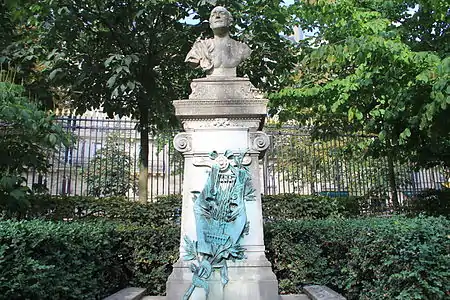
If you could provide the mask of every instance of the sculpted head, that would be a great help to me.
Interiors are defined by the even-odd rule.
[[[229,33],[229,28],[233,22],[233,18],[230,12],[225,8],[221,6],[216,6],[211,12],[209,20],[210,26],[214,34],[214,38],[202,39],[198,39],[194,44],[192,48],[187,55],[185,61],[195,68],[200,68],[207,72],[208,75],[221,76],[236,76],[236,68],[241,62],[249,57],[251,53],[251,49],[247,45],[232,38]]]
[[[228,29],[231,25],[233,18],[231,14],[226,8],[221,6],[216,6],[211,12],[209,21],[211,29],[214,31],[218,29],[226,29],[228,32]]]

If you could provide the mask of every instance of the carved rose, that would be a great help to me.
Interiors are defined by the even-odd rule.
[[[216,162],[219,166],[220,170],[223,171],[227,169],[228,169],[230,162],[229,164],[229,159],[223,155],[221,155],[216,158]]]

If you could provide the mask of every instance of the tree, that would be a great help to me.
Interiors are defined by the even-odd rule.
[[[207,19],[214,1],[159,1],[137,0],[118,1],[80,0],[43,0],[30,6],[27,17],[13,18],[27,24],[33,21],[36,27],[33,38],[34,43],[30,43],[31,37],[26,35],[21,40],[17,40],[5,51],[4,56],[12,60],[27,57],[28,51],[23,51],[20,41],[25,40],[26,45],[38,45],[43,47],[38,60],[45,67],[42,71],[51,81],[53,91],[65,92],[79,112],[92,108],[102,107],[110,115],[128,115],[139,120],[139,128],[141,136],[140,167],[140,201],[147,201],[148,132],[178,126],[170,100],[187,98],[190,78],[200,73],[190,71],[184,61],[185,56],[196,38],[209,33],[208,23],[202,22]],[[280,36],[280,31],[289,32],[290,13],[287,8],[280,6],[281,1],[268,1],[262,8],[259,0],[247,1],[224,1],[220,3],[230,8],[236,19],[235,37],[249,43],[254,52],[251,60],[246,63],[240,71],[241,75],[248,75],[254,84],[266,91],[285,86],[290,76],[290,71],[295,61],[293,57],[293,44]],[[197,25],[189,25],[181,21],[190,14],[201,22]]]
[[[56,1],[53,25],[47,37],[48,46],[51,50],[51,39],[59,36],[59,43],[53,45],[53,50],[49,57],[54,59],[53,66],[48,75],[59,86],[67,88],[73,100],[73,105],[81,112],[93,107],[97,108],[102,106],[109,115],[129,115],[139,120],[139,128],[141,141],[140,154],[140,179],[139,194],[141,202],[147,201],[148,161],[148,151],[149,133],[157,129],[176,125],[171,99],[187,96],[188,71],[183,63],[182,53],[187,53],[190,40],[188,29],[177,21],[187,16],[186,8],[174,1],[129,1],[121,4],[116,1],[100,1],[74,0],[72,1]]]
[[[14,84],[14,72],[0,71],[0,190],[0,205],[11,211],[19,211],[22,206],[27,205],[26,196],[33,191],[26,184],[26,179],[21,176],[31,170],[44,174],[49,168],[50,152],[60,145],[70,146],[71,142],[70,137],[55,120],[55,116],[40,109],[38,105],[24,96],[24,87]]]
[[[99,197],[118,196],[126,196],[128,192],[137,190],[136,176],[133,174],[131,164],[133,160],[126,151],[124,142],[120,142],[120,136],[116,134],[107,137],[107,140],[105,146],[96,152],[94,157],[89,161],[88,168],[83,170],[82,175],[86,178],[87,186],[87,194],[93,196]]]
[[[22,0],[3,0],[0,5],[0,26],[3,30],[0,34],[0,68],[4,70],[7,69],[14,69],[15,75],[15,83],[22,85],[28,94],[34,97],[47,108],[53,108],[53,100],[48,77],[42,71],[48,67],[46,59],[48,52],[43,44],[41,43],[43,35],[47,29],[48,19],[51,14],[49,8],[43,5],[40,1]]]
[[[282,120],[296,119],[303,124],[313,122],[316,135],[325,135],[345,131],[362,132],[373,137],[359,147],[374,157],[386,157],[392,164],[395,160],[410,158],[419,166],[445,165],[450,167],[450,120],[447,113],[450,100],[449,76],[450,72],[450,46],[448,1],[416,0],[367,1],[363,0],[337,0],[333,1],[296,2],[295,6],[300,27],[312,33],[312,37],[302,42],[301,62],[298,66],[295,85],[271,95],[272,113],[278,113]]]
[[[11,20],[15,22],[14,41],[2,51],[5,61],[19,64],[22,70],[29,70],[44,65],[39,74],[45,75],[47,91],[57,91],[71,99],[72,105],[79,112],[102,106],[109,115],[129,115],[139,120],[139,130],[141,134],[140,169],[141,180],[140,199],[146,202],[147,194],[146,186],[148,174],[148,133],[157,128],[174,126],[176,122],[170,100],[187,95],[188,79],[188,71],[183,63],[183,53],[187,52],[190,39],[186,26],[178,21],[188,15],[186,7],[174,1],[128,1],[127,2],[83,0],[38,1],[25,8],[25,0],[15,4],[9,3],[10,12],[20,6],[23,12],[19,15],[11,13]],[[23,66],[24,61],[30,61],[33,68]],[[23,32],[22,27],[29,29],[31,23],[31,33]]]

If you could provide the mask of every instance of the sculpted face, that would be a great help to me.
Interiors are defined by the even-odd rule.
[[[225,8],[220,6],[214,8],[211,12],[211,13],[209,21],[211,29],[222,28],[227,28],[231,25],[232,19],[231,13]]]

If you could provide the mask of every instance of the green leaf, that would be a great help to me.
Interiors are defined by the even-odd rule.
[[[106,59],[104,63],[105,67],[109,67],[112,61],[112,60],[116,58],[116,55],[112,55]]]
[[[17,200],[23,199],[24,198],[26,194],[25,191],[24,191],[20,189],[15,189],[10,192],[10,196]]]
[[[128,83],[127,81],[127,86],[129,89],[133,91],[134,90],[136,86],[135,82],[129,81]]]
[[[407,128],[400,134],[400,138],[404,140],[405,140],[411,136],[411,132],[409,128]]]
[[[385,141],[386,137],[386,133],[383,129],[379,134],[378,136],[381,141]]]
[[[57,74],[63,71],[61,68],[56,68],[58,69],[54,69],[49,75],[49,79],[52,80],[54,79]]]
[[[353,119],[354,115],[354,109],[352,108],[351,107],[348,111],[348,120],[350,123]]]
[[[50,134],[49,137],[49,141],[51,145],[56,145],[57,140],[57,136],[54,134]]]
[[[117,74],[116,74],[112,76],[108,79],[107,83],[107,87],[109,88],[112,88],[113,87],[115,83],[117,78]]]
[[[362,112],[361,112],[358,110],[356,110],[356,115],[355,113],[357,120],[362,120],[363,119],[363,115]]]

